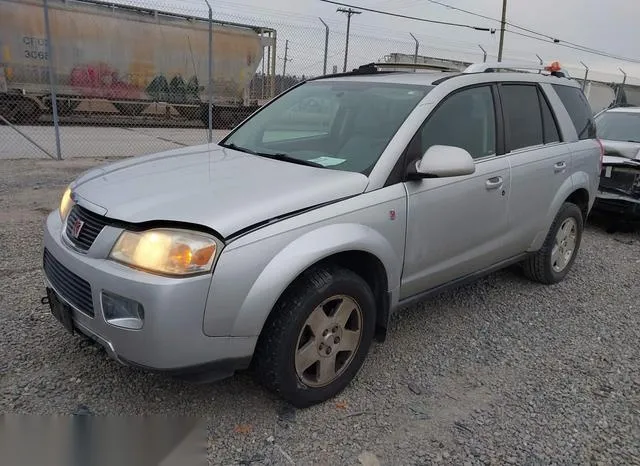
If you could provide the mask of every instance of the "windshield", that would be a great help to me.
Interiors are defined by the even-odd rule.
[[[285,94],[263,109],[224,140],[220,145],[255,154],[290,161],[298,160],[313,165],[331,169],[359,172],[368,175],[395,133],[416,105],[434,87],[383,83],[340,81],[313,81],[304,84]]]
[[[615,141],[619,141],[640,142],[640,113],[624,112],[606,112],[596,117],[597,136],[601,139]]]

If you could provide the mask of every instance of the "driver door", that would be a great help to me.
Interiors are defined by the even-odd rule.
[[[408,199],[407,231],[403,274],[399,299],[404,299],[481,270],[506,259],[502,245],[508,230],[508,204],[510,185],[510,169],[507,157],[501,154],[502,139],[497,130],[500,126],[496,117],[495,88],[489,84],[458,90],[446,97],[429,116],[415,137],[412,146],[419,147],[419,158],[431,145],[444,145],[461,147],[468,151],[475,160],[476,170],[474,174],[447,178],[433,178],[405,182]]]

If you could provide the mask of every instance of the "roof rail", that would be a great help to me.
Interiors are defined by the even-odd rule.
[[[351,76],[358,75],[363,75],[383,73],[390,73],[388,72],[383,72],[379,71],[377,67],[372,63],[362,65],[357,68],[355,68],[351,71],[341,72],[318,76],[307,79],[307,81],[319,80],[324,79],[330,78]]]
[[[377,62],[367,65],[370,66],[374,66],[380,68],[393,68],[416,69],[420,69],[433,70],[447,72],[460,72],[459,68],[450,67],[450,66],[432,64],[422,63],[405,63],[383,62]]]
[[[527,71],[536,71],[539,73],[546,72],[553,76],[560,77],[571,78],[566,69],[561,68],[558,62],[554,62],[550,65],[546,66],[542,65],[524,65],[520,63],[512,62],[488,62],[472,64],[462,72],[466,74],[472,73],[493,72],[501,70],[518,72]]]
[[[387,70],[383,70],[383,68],[419,68],[440,71],[448,71],[459,72],[459,70],[457,69],[436,65],[405,63],[378,63],[374,62],[362,65],[350,71],[319,76],[307,79],[308,81],[325,79],[329,78],[344,77],[358,75],[383,74],[393,73],[395,71]]]

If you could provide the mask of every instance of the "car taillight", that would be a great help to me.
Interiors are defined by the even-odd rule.
[[[600,147],[600,171],[602,170],[603,164],[604,152],[605,154],[604,146],[600,139],[596,139]]]

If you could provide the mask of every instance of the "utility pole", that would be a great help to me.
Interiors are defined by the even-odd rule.
[[[498,62],[501,62],[502,60],[504,41],[504,36],[506,24],[506,16],[507,0],[503,0],[502,15],[501,22],[501,26],[499,46],[498,55]]]
[[[288,40],[286,40],[285,43],[285,51],[283,61],[283,69],[281,81],[280,92],[282,92],[285,90],[286,82],[286,69],[287,63],[288,61],[292,61],[292,59],[288,58]]]
[[[285,45],[285,52],[283,60],[283,79],[286,75],[286,70],[287,62],[291,60],[289,59],[288,58],[288,40],[286,40]]]
[[[345,51],[343,68],[343,72],[346,72],[348,55],[349,42],[350,30],[350,26],[351,16],[356,14],[360,14],[362,13],[351,8],[346,9],[344,8],[339,8],[335,11],[342,13],[345,13],[347,16],[347,25],[346,38]]]

